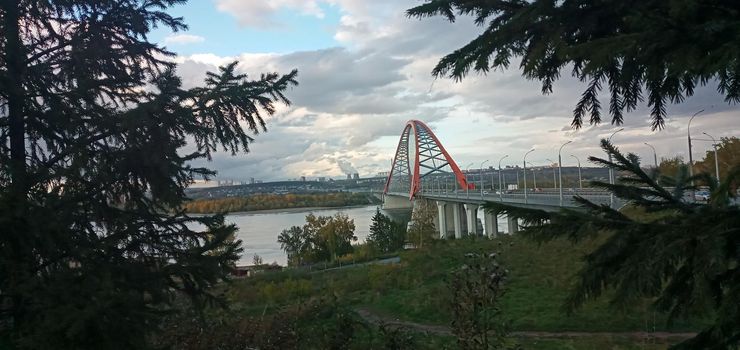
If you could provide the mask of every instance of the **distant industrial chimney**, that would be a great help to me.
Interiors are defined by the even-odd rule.
[[[347,174],[347,180],[351,180],[352,178],[352,174],[348,173]]]
[[[355,180],[359,180],[359,175],[358,173],[354,173],[353,175],[353,179]]]

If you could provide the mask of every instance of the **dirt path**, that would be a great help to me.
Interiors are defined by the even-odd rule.
[[[647,332],[577,332],[573,331],[553,332],[531,331],[517,331],[510,334],[515,337],[536,338],[570,338],[593,337],[614,337],[640,339],[685,339],[694,337],[697,333]],[[451,328],[445,326],[424,324],[400,320],[396,318],[389,317],[377,314],[365,309],[360,308],[355,310],[365,321],[375,324],[383,324],[407,328],[413,331],[431,333],[446,336],[452,336]]]

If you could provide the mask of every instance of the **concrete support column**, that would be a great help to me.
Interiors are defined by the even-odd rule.
[[[519,227],[517,218],[511,216],[507,216],[508,229],[508,233],[511,234],[517,233],[519,231]]]
[[[484,211],[484,218],[485,234],[490,238],[495,238],[498,234],[498,228],[497,215]]]
[[[466,218],[467,228],[468,234],[473,235],[477,235],[477,214],[478,204],[472,204],[466,203],[464,205],[466,212]]]
[[[457,203],[453,203],[452,207],[453,209],[453,219],[455,238],[462,238],[462,220],[460,210],[460,205]]]
[[[447,223],[446,212],[445,208],[447,203],[441,201],[437,201],[438,214],[438,218],[439,222],[438,221],[439,239],[443,239],[447,237]]]

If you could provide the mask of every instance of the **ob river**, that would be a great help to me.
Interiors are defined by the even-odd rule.
[[[284,267],[287,263],[287,257],[277,241],[278,235],[285,229],[295,226],[302,226],[305,222],[305,217],[310,213],[316,215],[329,216],[341,212],[348,215],[350,219],[354,219],[355,229],[355,235],[358,239],[356,243],[364,242],[368,234],[372,216],[376,213],[377,205],[345,208],[290,210],[278,210],[266,212],[247,212],[230,214],[226,216],[226,221],[237,225],[239,229],[237,236],[242,241],[243,253],[238,265],[251,265],[253,256],[257,254],[263,259],[264,263],[276,262]]]

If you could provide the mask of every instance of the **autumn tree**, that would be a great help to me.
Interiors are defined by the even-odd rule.
[[[412,216],[408,233],[408,237],[411,242],[419,247],[423,247],[424,242],[430,242],[435,236],[435,225],[434,221],[436,216],[437,210],[433,202],[422,198],[417,198],[414,203],[414,207],[412,212]]]
[[[624,112],[634,111],[644,99],[651,109],[652,128],[663,128],[668,104],[682,102],[700,86],[717,83],[717,89],[729,104],[740,102],[740,15],[740,2],[729,0],[689,0],[681,1],[647,0],[597,1],[569,0],[557,1],[545,0],[426,0],[424,3],[408,10],[408,16],[419,18],[441,16],[452,22],[463,16],[471,16],[483,32],[460,48],[442,58],[432,72],[434,76],[463,80],[471,70],[481,73],[507,68],[516,61],[524,77],[542,82],[542,94],[552,93],[554,84],[566,70],[587,86],[574,108],[572,126],[579,129],[587,117],[590,124],[599,124],[603,118],[600,94],[604,89],[609,100],[608,109],[612,124],[622,124]]]
[[[356,241],[354,220],[350,219],[346,214],[338,213],[333,216],[317,216],[313,214],[306,215],[306,223],[302,227],[294,226],[281,232],[277,239],[288,256],[289,265],[301,265],[305,263],[313,263],[323,261],[335,261],[337,257],[353,252],[352,243]]]
[[[682,168],[684,168],[687,166],[682,157],[680,156],[676,156],[671,158],[662,158],[657,169],[658,174],[670,177],[677,177]]]
[[[717,149],[717,155],[720,174],[720,179],[727,177],[731,169],[740,165],[740,139],[736,137],[724,137],[718,140]],[[708,151],[707,150],[703,159],[695,164],[695,167],[697,171],[715,175],[715,154],[713,149]]]
[[[157,329],[161,316],[171,311],[173,301],[187,295],[196,307],[215,300],[210,290],[218,282],[226,279],[241,251],[240,242],[231,240],[236,230],[218,215],[192,217],[171,208],[179,208],[185,199],[184,189],[197,178],[213,176],[211,169],[191,166],[194,160],[209,159],[218,148],[234,154],[247,151],[253,134],[266,130],[265,118],[274,114],[278,104],[290,103],[283,93],[296,83],[296,72],[260,74],[253,79],[239,72],[235,62],[208,74],[200,87],[185,90],[175,72],[174,54],[147,39],[154,27],[178,31],[186,29],[183,19],[169,15],[165,10],[185,0],[57,1],[0,1],[0,228],[0,332],[18,348],[91,349],[147,348],[148,334]]]

